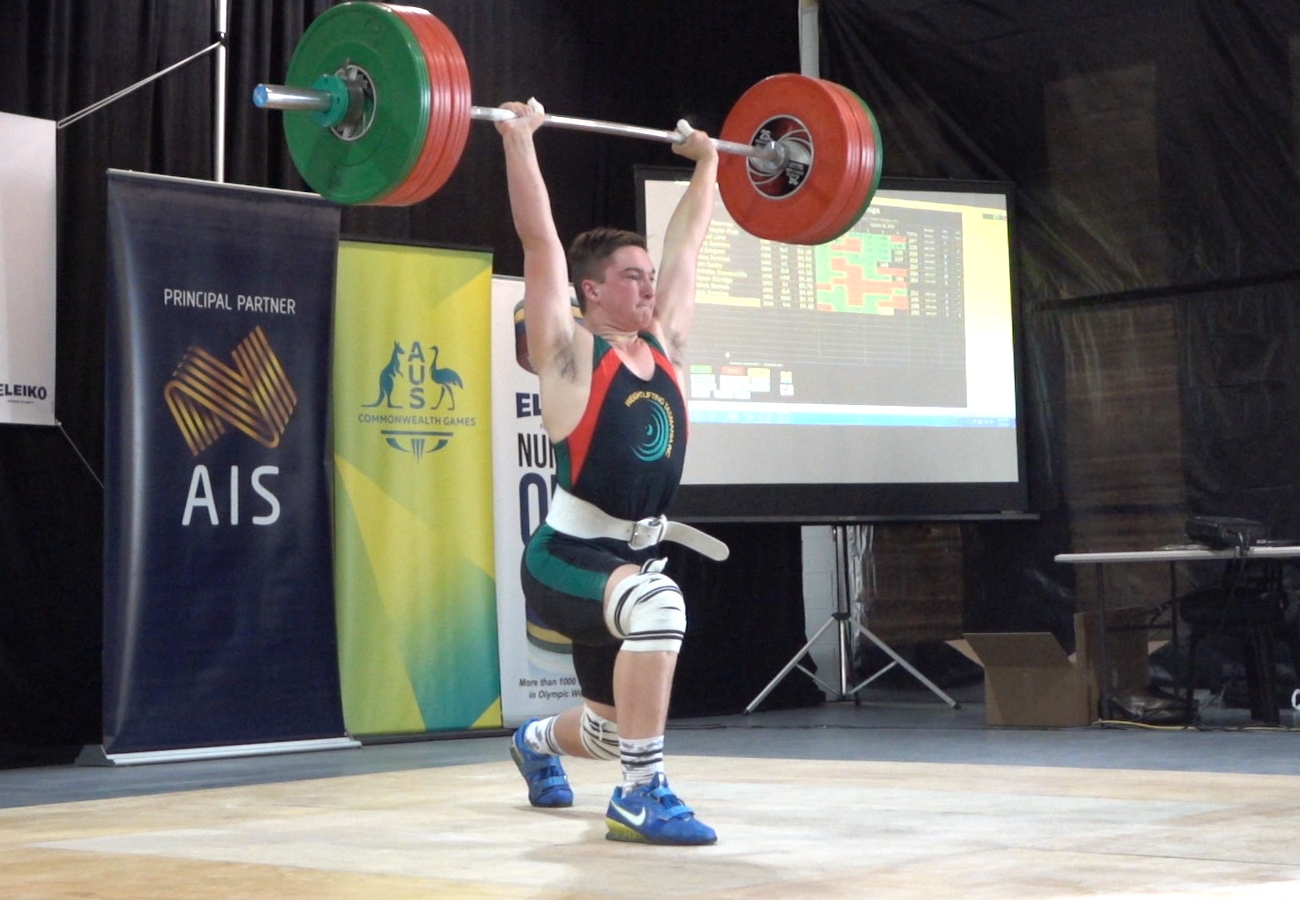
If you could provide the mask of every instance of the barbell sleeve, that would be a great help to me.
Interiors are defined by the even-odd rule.
[[[253,102],[257,108],[324,112],[330,110],[335,100],[329,92],[315,89],[271,84],[259,84],[253,91]],[[544,124],[559,128],[650,140],[666,143],[681,143],[685,138],[680,132],[635,126],[599,120],[556,115],[545,113],[543,117]],[[779,166],[785,163],[785,157],[778,145],[757,146],[716,139],[712,139],[719,152],[744,156]],[[516,118],[514,113],[499,107],[471,106],[470,119],[477,121],[503,121]]]
[[[332,107],[333,96],[327,92],[314,89],[271,84],[258,84],[253,92],[254,106],[264,109],[315,111],[327,111]]]

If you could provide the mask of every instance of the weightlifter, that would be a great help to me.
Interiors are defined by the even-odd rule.
[[[556,716],[526,722],[513,736],[510,752],[527,784],[530,803],[539,807],[568,807],[574,798],[559,756],[622,761],[622,784],[614,788],[606,813],[608,839],[676,845],[714,844],[717,836],[670,789],[664,767],[664,737],[674,670],[687,621],[682,594],[654,553],[659,540],[676,540],[722,559],[726,547],[686,526],[661,519],[679,486],[687,437],[683,352],[694,314],[697,259],[711,216],[718,159],[714,142],[682,121],[673,151],[695,162],[690,184],[668,224],[658,273],[639,234],[601,227],[576,237],[565,257],[534,146],[534,133],[544,123],[539,105],[504,104],[517,118],[496,122],[504,144],[512,217],[524,251],[525,319],[529,356],[540,381],[543,425],[556,448],[558,486],[547,517],[525,549],[521,567],[524,595],[549,625],[570,638],[583,703]],[[583,313],[583,324],[576,323],[571,311],[569,276]]]

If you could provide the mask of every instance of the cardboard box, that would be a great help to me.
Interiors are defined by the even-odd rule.
[[[996,726],[1041,727],[1085,727],[1098,720],[1101,671],[1097,613],[1082,613],[1074,616],[1077,653],[1068,655],[1051,632],[1007,633],[967,633],[964,640],[947,642],[985,669],[986,724]],[[1142,691],[1148,683],[1148,635],[1145,623],[1149,610],[1143,606],[1107,610],[1107,662],[1109,690],[1113,693]]]
[[[1108,690],[1110,698],[1147,693],[1150,681],[1149,655],[1164,644],[1165,640],[1152,640],[1148,623],[1153,611],[1151,607],[1122,607],[1107,610],[1106,621],[1107,630],[1106,659],[1108,671]],[[1100,710],[1100,668],[1099,617],[1096,612],[1074,615],[1076,647],[1076,667],[1086,678],[1086,695],[1087,709],[1093,712],[1093,721],[1099,716],[1105,719],[1120,718],[1113,709],[1105,711]]]

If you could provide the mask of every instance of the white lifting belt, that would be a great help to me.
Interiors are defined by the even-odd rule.
[[[682,544],[716,561],[725,560],[729,555],[729,549],[725,543],[689,525],[671,521],[662,516],[650,517],[635,521],[619,519],[607,514],[596,506],[569,493],[557,485],[545,522],[557,531],[582,539],[606,538],[624,541],[634,550],[645,549],[666,541]]]

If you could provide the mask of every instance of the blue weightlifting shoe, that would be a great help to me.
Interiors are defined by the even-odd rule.
[[[558,756],[541,754],[532,750],[523,741],[525,730],[533,719],[516,729],[512,739],[511,756],[528,785],[529,801],[534,807],[556,808],[573,806],[573,795],[568,780]]]
[[[607,839],[612,840],[667,845],[702,845],[715,843],[717,839],[715,830],[696,819],[692,810],[673,794],[664,775],[659,772],[649,784],[637,786],[627,791],[620,787],[615,788],[606,815]]]

